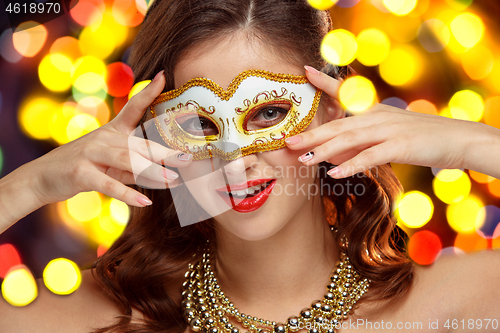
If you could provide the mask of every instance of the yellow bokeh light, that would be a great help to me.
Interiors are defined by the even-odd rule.
[[[70,141],[67,134],[67,127],[70,120],[78,113],[76,109],[76,103],[72,102],[67,102],[58,106],[54,111],[50,120],[48,129],[52,138],[60,144],[64,144]]]
[[[357,37],[358,50],[357,53],[357,58],[359,62],[366,66],[375,66],[381,63],[387,56],[389,52],[390,48],[390,41],[386,34],[382,31],[374,28],[369,28],[371,29],[366,29],[360,32]]]
[[[25,306],[31,303],[38,295],[38,288],[35,280],[32,274],[24,267],[20,267],[12,270],[8,273],[2,283],[1,290],[2,288],[2,295],[7,302],[14,306]]]
[[[429,196],[419,191],[412,191],[404,194],[397,202],[397,212],[398,221],[410,228],[419,228],[426,224],[432,217],[434,210],[434,206]]]
[[[443,49],[450,41],[451,37],[451,33],[447,25],[439,19],[434,18],[425,21],[419,29],[418,34],[418,38],[422,46],[429,52],[437,52]]]
[[[72,83],[71,76],[72,67],[72,63],[70,59],[64,55],[56,53],[50,54],[44,57],[41,62],[38,69],[39,76],[41,83],[49,89],[53,91],[60,92],[67,90],[71,87]]]
[[[446,0],[447,3],[452,7],[457,10],[462,10],[466,8],[472,4],[473,0]]]
[[[72,218],[78,221],[83,222],[91,220],[99,216],[101,212],[102,206],[102,202],[100,194],[97,192],[93,191],[91,192],[82,192],[69,199],[66,201],[68,212]]]
[[[415,8],[417,4],[417,0],[383,0],[383,3],[386,8],[392,13],[398,16],[403,16],[408,14]]]
[[[450,112],[453,118],[458,119],[473,121],[479,121],[482,117],[484,109],[484,103],[482,97],[478,94],[470,90],[463,90],[454,94],[450,100],[449,105]]]
[[[355,76],[347,79],[343,82],[339,90],[339,99],[344,108],[354,113],[359,113],[364,111],[371,107],[376,100],[376,91],[372,82],[367,78],[360,76]]]
[[[110,117],[110,111],[108,106],[104,100],[96,96],[89,96],[81,99],[78,103],[76,107],[78,111],[82,113],[86,113],[96,118],[100,125],[105,124],[109,121]]]
[[[488,183],[494,180],[495,178],[491,176],[478,172],[473,170],[469,170],[469,174],[471,178],[475,181],[479,183],[484,184]]]
[[[462,46],[466,48],[470,48],[474,46],[483,38],[484,32],[484,24],[479,16],[469,13],[463,13],[454,18],[450,25],[452,33],[455,38]]]
[[[485,78],[492,70],[494,65],[494,58],[492,52],[486,47],[480,44],[479,44],[463,53],[461,57],[462,66],[465,71],[470,78],[474,80],[481,80]]]
[[[67,136],[69,141],[72,141],[91,132],[96,129],[100,127],[100,125],[96,118],[88,114],[82,113],[84,114],[77,114],[70,119],[68,123],[66,130]]]
[[[112,245],[117,238],[122,234],[126,226],[118,223],[109,215],[101,214],[94,222],[92,226],[91,237],[94,242],[101,244],[108,248]]]
[[[449,204],[460,202],[470,194],[471,188],[471,181],[467,174],[458,169],[444,169],[439,171],[432,184],[435,195],[443,202]]]
[[[356,37],[349,31],[342,29],[338,29],[329,32],[324,38],[321,45],[321,54],[326,61],[335,65],[344,66],[350,64],[355,59],[358,46],[357,47]]]
[[[48,263],[43,272],[43,278],[45,286],[54,293],[60,295],[67,295],[72,293],[77,290],[81,283],[81,273],[77,265],[69,259],[61,258],[52,260]]]
[[[152,80],[145,80],[137,83],[132,87],[129,93],[128,98],[130,99],[144,89],[151,81]]]
[[[113,32],[105,25],[100,24],[99,27],[91,26],[85,27],[82,31],[79,37],[79,43],[82,54],[86,55],[90,55],[100,59],[104,59],[110,55],[114,50],[116,46],[115,41],[113,37]]]
[[[399,47],[391,50],[385,60],[381,63],[379,68],[381,77],[388,83],[395,86],[399,86],[411,83],[417,79],[420,74],[422,66],[421,60],[419,55],[416,51],[409,47]]]
[[[18,53],[26,57],[34,57],[41,50],[45,43],[47,38],[47,29],[43,25],[38,23],[34,21],[29,21],[20,24],[16,29],[13,35],[13,43],[14,47]]]
[[[129,220],[130,214],[129,208],[127,204],[114,198],[110,198],[109,208],[111,217],[119,224],[121,225],[125,225],[127,224]]]
[[[49,129],[49,125],[56,108],[57,108],[57,103],[50,99],[46,98],[33,98],[28,100],[20,107],[19,118],[19,122],[23,131],[29,136],[39,140],[48,139],[51,137]]]
[[[450,226],[458,233],[471,233],[475,232],[476,228],[480,228],[484,222],[485,216],[484,211],[480,209],[485,205],[480,200],[474,196],[470,196],[461,201],[447,206],[446,213],[447,219]]]
[[[484,119],[485,123],[491,126],[495,127],[500,128],[500,96],[495,96],[488,98],[485,103],[484,110]]]
[[[106,66],[104,62],[95,57],[91,56],[85,56],[78,59],[75,63],[72,73],[73,83],[76,89],[82,92],[87,93],[93,93],[99,91],[105,87],[106,70]]]
[[[310,5],[314,8],[318,10],[326,10],[330,8],[339,1],[337,0],[307,0],[309,4]]]
[[[421,20],[417,17],[408,17],[390,16],[385,23],[385,27],[384,31],[388,33],[391,38],[398,42],[403,43],[407,43],[413,40],[417,37],[418,30],[421,25]]]

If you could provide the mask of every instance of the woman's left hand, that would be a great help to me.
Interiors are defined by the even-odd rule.
[[[329,171],[329,175],[335,178],[347,177],[370,168],[390,162],[442,168],[469,168],[477,166],[474,170],[482,172],[490,170],[486,167],[481,171],[481,165],[486,164],[488,157],[486,152],[475,161],[470,160],[479,156],[471,152],[489,142],[498,145],[487,149],[500,149],[500,131],[485,124],[408,111],[381,104],[377,104],[363,114],[330,121],[286,140],[288,147],[294,150],[301,150],[311,148],[310,152],[303,155],[298,159],[311,166],[324,160],[339,166]],[[317,74],[308,69],[307,74],[309,81],[337,101],[340,82],[323,73]],[[500,169],[495,172],[489,174],[496,177],[500,176]]]

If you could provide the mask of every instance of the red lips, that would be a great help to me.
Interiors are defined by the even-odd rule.
[[[236,211],[242,213],[246,213],[254,211],[258,209],[265,203],[273,189],[276,183],[276,179],[258,179],[254,180],[249,180],[246,184],[236,185],[228,185],[224,188],[215,189],[224,201],[229,205]],[[255,195],[247,195],[244,199],[236,198],[229,192],[234,191],[241,191],[245,190],[250,187],[267,183],[270,182],[270,184],[266,188]]]

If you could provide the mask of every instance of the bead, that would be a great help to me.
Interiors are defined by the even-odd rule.
[[[208,311],[204,311],[202,312],[201,313],[201,318],[204,319],[211,317],[211,313]]]
[[[324,320],[324,317],[321,315],[316,315],[314,319],[315,323],[320,324],[322,324]]]
[[[245,320],[242,322],[242,326],[246,328],[248,328],[250,324],[247,320]]]
[[[231,329],[231,333],[240,333],[240,330],[238,328],[234,327]]]
[[[224,325],[225,329],[230,330],[233,328],[233,324],[229,322]]]
[[[334,300],[335,296],[333,293],[329,292],[325,294],[324,297],[325,299],[330,301]]]
[[[339,280],[340,279],[339,275],[335,274],[333,275],[332,275],[330,279],[332,280],[330,281],[334,281],[334,282]]]
[[[219,319],[219,322],[224,323],[224,324],[229,322],[229,318],[225,316],[221,316]]]
[[[194,308],[195,304],[193,301],[189,300],[184,300],[181,304],[183,308],[188,309]]]
[[[191,329],[195,332],[199,332],[201,329],[202,323],[199,317],[195,317],[190,321],[190,325]]]
[[[286,332],[286,328],[285,328],[284,324],[280,323],[277,323],[274,327],[274,333],[284,333]]]
[[[312,314],[311,309],[307,308],[306,308],[302,310],[300,314],[302,318],[307,319],[308,319],[312,318]]]
[[[317,328],[313,327],[314,328],[309,329],[309,333],[320,333],[320,332]]]
[[[205,323],[206,326],[212,326],[216,324],[216,322],[215,318],[211,317],[207,317],[209,318],[206,318],[204,323]]]
[[[321,310],[326,313],[327,313],[331,312],[332,308],[329,304],[328,304],[323,303],[321,307]]]
[[[208,333],[219,333],[219,329],[216,327],[211,327],[208,329]]]
[[[342,315],[342,310],[339,309],[335,311],[335,314],[338,316]]]
[[[320,310],[321,308],[321,301],[317,300],[316,300],[311,304],[311,308],[314,312],[314,310]]]
[[[289,317],[287,320],[287,324],[288,324],[290,328],[297,327],[298,329],[299,321],[297,317]]]
[[[196,311],[193,309],[188,308],[186,309],[185,309],[183,314],[186,319],[190,320],[194,318],[196,314]]]
[[[330,282],[327,286],[327,288],[331,291],[335,290],[337,288],[337,284],[334,282]]]

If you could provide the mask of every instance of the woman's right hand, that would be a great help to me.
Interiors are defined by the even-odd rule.
[[[179,151],[169,149],[162,145],[133,135],[138,123],[151,103],[163,90],[165,83],[163,71],[156,75],[152,82],[138,94],[131,98],[118,115],[110,122],[78,139],[56,148],[45,155],[25,165],[25,169],[34,176],[33,189],[42,204],[46,204],[65,200],[81,192],[92,191],[97,191],[131,205],[141,207],[152,204],[149,198],[124,184],[136,184],[153,188],[163,188],[172,187],[177,184],[177,173],[162,166],[178,167],[187,166],[192,160],[191,155],[186,155]]]

